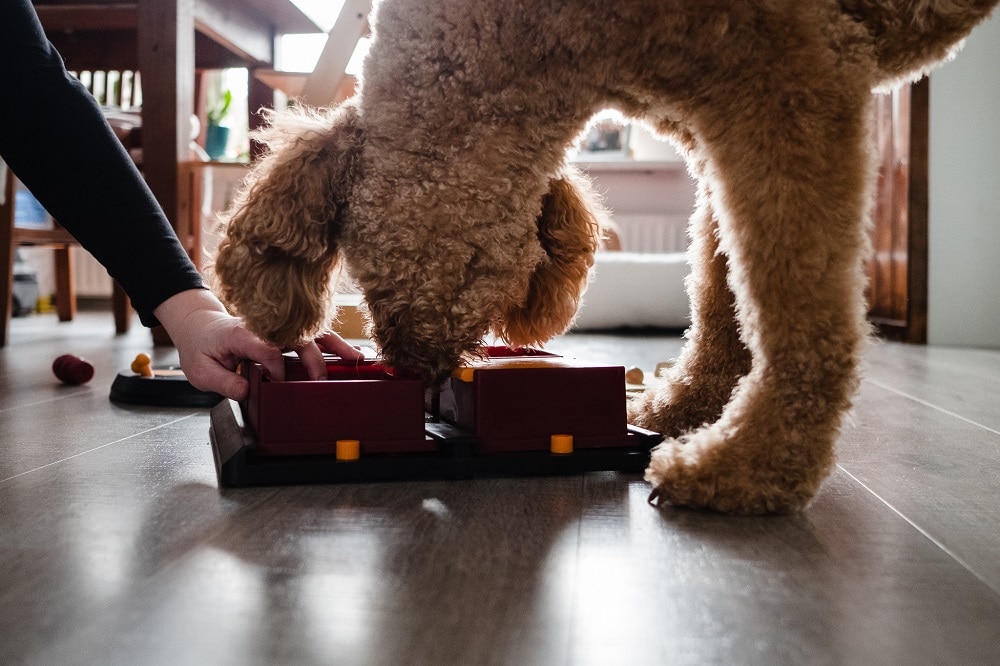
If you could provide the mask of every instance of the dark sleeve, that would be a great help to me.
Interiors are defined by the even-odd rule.
[[[46,209],[108,270],[130,297],[145,326],[158,324],[151,312],[166,299],[181,291],[204,287],[203,280],[184,251],[165,215],[126,151],[108,125],[96,101],[77,80],[66,72],[61,57],[47,39],[29,0],[1,0],[0,5],[0,62],[6,77],[0,88],[0,155]]]

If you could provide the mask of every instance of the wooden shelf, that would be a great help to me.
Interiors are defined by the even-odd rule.
[[[253,70],[253,76],[260,81],[273,90],[280,91],[289,97],[300,97],[306,82],[310,74],[305,72],[287,72],[263,69]]]

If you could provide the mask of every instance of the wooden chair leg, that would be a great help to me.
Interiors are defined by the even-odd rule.
[[[112,306],[114,315],[116,334],[124,334],[128,332],[131,321],[131,306],[129,297],[118,283],[114,280],[112,291]]]
[[[54,251],[55,259],[56,291],[58,320],[62,322],[71,321],[75,318],[77,308],[73,264],[72,248],[67,245],[57,247]]]
[[[10,321],[12,313],[13,279],[15,248],[13,237],[14,216],[13,205],[14,192],[12,178],[8,176],[7,167],[0,162],[0,347],[6,346],[8,340]]]
[[[0,237],[0,347],[5,347],[8,341],[10,322],[13,311],[13,273],[15,248],[12,242],[9,241],[9,233],[7,243],[3,243]]]

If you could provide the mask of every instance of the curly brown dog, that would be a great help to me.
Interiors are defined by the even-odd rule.
[[[866,337],[863,266],[873,172],[870,138],[871,92],[915,77],[944,59],[999,0],[385,0],[372,12],[373,44],[364,66],[361,93],[338,108],[277,114],[261,137],[269,146],[232,211],[216,264],[219,294],[262,338],[286,347],[324,331],[334,317],[331,295],[341,260],[364,290],[380,352],[391,365],[421,369],[432,384],[445,376],[492,331],[514,346],[540,344],[565,330],[574,318],[599,241],[603,213],[587,182],[567,163],[566,152],[596,112],[612,106],[679,144],[699,182],[699,202],[691,223],[691,327],[688,344],[667,382],[637,405],[631,418],[669,438],[653,452],[647,475],[661,501],[734,513],[782,512],[805,506],[830,470],[837,431],[859,383],[859,360]]]

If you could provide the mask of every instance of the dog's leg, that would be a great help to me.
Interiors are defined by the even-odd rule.
[[[727,284],[728,260],[719,250],[718,225],[711,204],[707,179],[699,180],[698,206],[691,220],[691,245],[688,252],[691,269],[686,285],[691,304],[692,324],[686,334],[687,342],[677,362],[667,373],[664,380],[630,405],[630,422],[671,437],[676,437],[718,419],[738,380],[750,370],[750,356],[739,337],[733,295]]]
[[[268,156],[257,162],[242,191],[224,218],[225,234],[216,253],[214,286],[224,303],[243,318],[251,332],[280,347],[293,347],[328,330],[335,313],[332,296],[338,261],[338,239],[364,136],[353,103],[319,113],[305,110],[272,115],[272,125],[259,136],[270,146]]]
[[[524,302],[515,303],[502,314],[502,325],[494,326],[500,337],[513,347],[543,344],[569,327],[576,315],[581,298],[586,288],[595,253],[599,246],[602,229],[607,225],[607,213],[587,179],[573,167],[566,165],[559,176],[549,180],[549,188],[542,201],[542,211],[538,218],[538,238],[546,254],[532,272],[527,296]]]
[[[712,204],[718,214],[721,248],[729,259],[729,284],[734,294],[741,338],[752,354],[751,371],[741,379],[718,421],[687,435],[665,441],[653,452],[646,476],[660,501],[735,513],[785,512],[805,506],[834,465],[834,442],[859,380],[857,369],[865,332],[862,261],[867,244],[865,224],[870,176],[867,126],[870,97],[847,78],[806,91],[805,77],[776,82],[767,89],[792,92],[752,102],[720,96],[701,120],[704,133],[716,138],[707,146]]]

